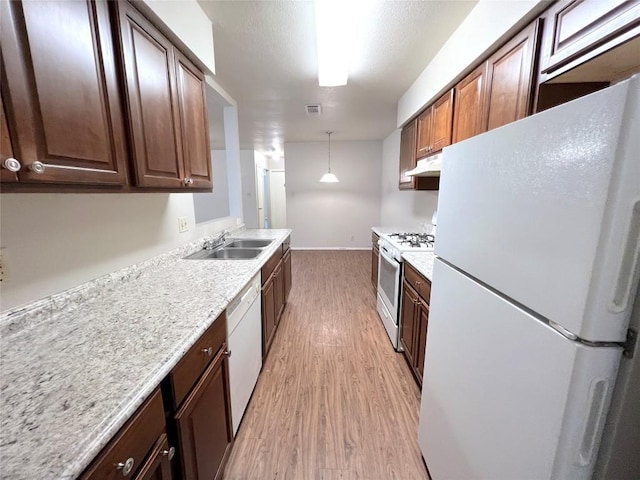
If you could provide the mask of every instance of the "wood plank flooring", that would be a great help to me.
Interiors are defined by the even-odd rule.
[[[375,309],[375,297],[370,281],[371,252],[366,251],[292,251],[293,288],[270,352],[238,433],[224,476],[226,480],[316,479],[320,480],[353,479],[379,480],[384,479],[416,480],[429,478],[416,441],[420,392],[402,355],[394,351]]]

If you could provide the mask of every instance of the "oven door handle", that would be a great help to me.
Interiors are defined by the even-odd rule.
[[[387,251],[384,247],[385,246],[381,246],[379,250],[381,256],[388,262],[399,266],[399,262],[394,258],[390,256],[389,255]]]

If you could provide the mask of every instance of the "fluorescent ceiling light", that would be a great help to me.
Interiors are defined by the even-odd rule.
[[[316,37],[318,58],[319,86],[339,86],[347,84],[349,70],[352,54],[357,40],[359,21],[362,16],[358,7],[362,4],[355,0],[315,0],[316,30]]]

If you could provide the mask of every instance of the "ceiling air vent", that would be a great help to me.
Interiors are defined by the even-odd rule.
[[[322,108],[320,104],[306,104],[305,107],[306,114],[312,116],[320,116],[321,114]]]

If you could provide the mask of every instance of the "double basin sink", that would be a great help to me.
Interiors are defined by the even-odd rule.
[[[251,259],[255,258],[262,253],[262,249],[272,243],[273,240],[253,239],[232,239],[228,244],[214,249],[203,249],[185,257],[183,259],[204,260],[219,260],[242,259]]]

